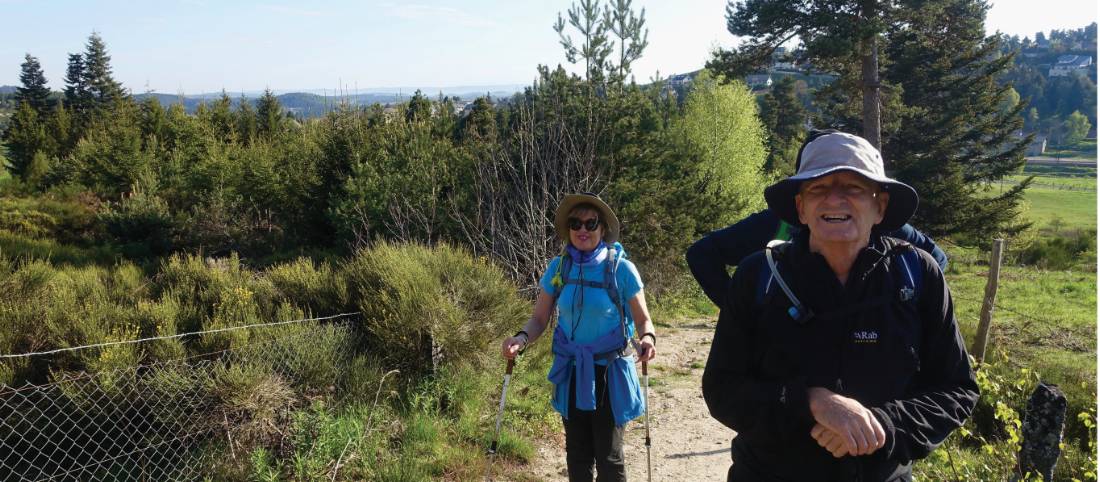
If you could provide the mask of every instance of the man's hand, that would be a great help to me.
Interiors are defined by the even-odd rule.
[[[839,435],[818,423],[811,429],[811,435],[820,446],[824,448],[836,458],[840,458],[850,454],[845,443]]]
[[[825,448],[836,457],[847,455],[864,455],[872,453],[885,445],[885,434],[884,430],[871,411],[855,400],[837,394],[827,389],[819,387],[812,387],[808,391],[811,412],[817,424],[810,433],[820,445]]]

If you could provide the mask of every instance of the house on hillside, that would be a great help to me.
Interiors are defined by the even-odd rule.
[[[667,82],[667,86],[671,88],[679,89],[683,89],[688,87],[692,84],[693,79],[691,74],[675,74],[668,77]]]
[[[748,86],[753,90],[761,90],[770,88],[773,82],[770,74],[752,74],[746,76],[745,81]]]
[[[1081,55],[1062,55],[1058,57],[1056,64],[1052,65],[1048,73],[1050,77],[1070,76],[1078,72],[1086,75],[1092,64],[1092,57]]]

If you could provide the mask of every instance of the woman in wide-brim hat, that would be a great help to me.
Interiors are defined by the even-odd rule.
[[[622,447],[623,429],[626,423],[645,412],[634,363],[654,358],[656,338],[644,297],[642,280],[634,264],[625,258],[625,252],[618,242],[620,223],[611,208],[595,194],[568,194],[557,207],[554,220],[555,231],[565,244],[563,254],[551,260],[540,282],[540,291],[532,316],[520,332],[504,340],[502,347],[503,357],[512,358],[545,331],[556,306],[559,322],[552,335],[555,358],[548,377],[555,385],[552,406],[561,414],[566,433],[566,456],[570,481],[592,481],[594,464],[602,481],[625,481]]]

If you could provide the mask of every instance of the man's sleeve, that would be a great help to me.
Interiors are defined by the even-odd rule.
[[[946,271],[948,262],[947,254],[936,244],[932,238],[921,232],[909,224],[905,224],[899,229],[889,234],[892,237],[904,240],[917,247],[931,254],[934,259],[939,266],[941,271]]]
[[[723,307],[725,294],[731,279],[727,268],[736,266],[745,258],[754,252],[763,249],[778,228],[778,218],[769,211],[765,210],[754,214],[728,227],[712,232],[693,244],[686,252],[686,259],[691,272],[706,295],[719,307]]]
[[[954,315],[953,304],[947,284],[931,256],[926,253],[922,255],[924,267],[924,286],[920,289],[918,310],[922,318],[922,341],[919,370],[911,397],[893,401],[871,408],[887,433],[887,441],[882,451],[884,456],[896,460],[915,460],[925,457],[947,438],[951,431],[961,426],[970,415],[979,398],[979,389]]]
[[[762,254],[755,254],[743,261],[734,274],[729,290],[726,306],[722,307],[702,379],[703,395],[711,415],[720,422],[741,434],[756,437],[772,437],[797,430],[809,431],[813,420],[809,410],[805,380],[801,378],[781,381],[764,381],[754,378],[755,357],[753,325],[758,310],[754,305],[755,283],[764,264]]]

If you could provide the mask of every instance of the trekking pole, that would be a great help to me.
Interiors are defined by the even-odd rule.
[[[506,372],[504,377],[502,390],[496,420],[495,433],[495,437],[490,446],[488,453],[490,457],[486,475],[486,480],[490,480],[491,469],[497,450],[500,436],[503,412],[505,404],[506,395],[515,362],[513,358],[508,358],[507,363]]]
[[[648,414],[649,410],[648,391],[649,384],[647,362],[642,362],[643,384],[643,391],[645,407],[644,417],[645,435],[645,442],[647,457],[647,481],[652,482],[651,451],[651,444],[650,427]]]

